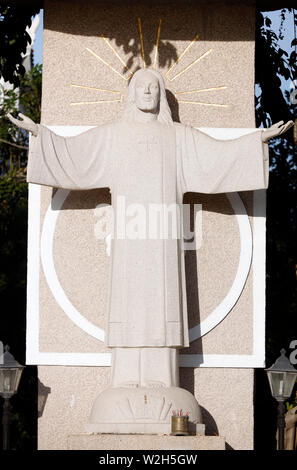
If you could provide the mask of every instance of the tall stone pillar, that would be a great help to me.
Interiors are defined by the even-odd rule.
[[[254,56],[255,8],[248,2],[150,2],[81,2],[44,0],[44,51],[42,107],[42,123],[62,135],[74,135],[91,127],[118,119],[122,112],[130,73],[141,67],[152,66],[163,74],[174,119],[204,130],[219,139],[233,138],[255,127],[254,98]],[[108,189],[74,192],[31,185],[29,210],[27,364],[38,364],[40,392],[46,402],[40,413],[38,431],[39,449],[67,449],[70,435],[84,433],[94,399],[108,385],[110,377],[110,351],[104,344],[108,287],[110,236],[110,195]],[[200,232],[196,232],[196,249],[185,252],[191,346],[180,353],[180,385],[195,395],[201,407],[207,434],[223,436],[229,446],[235,449],[253,449],[253,402],[254,368],[264,366],[265,260],[265,193],[252,192],[212,195],[189,193],[185,195],[185,202],[203,205],[198,214]]]

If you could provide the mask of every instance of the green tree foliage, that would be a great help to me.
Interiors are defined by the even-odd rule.
[[[28,134],[17,128],[7,117],[8,111],[16,116],[20,109],[29,117],[36,122],[40,122],[40,114],[42,70],[42,65],[36,65],[31,71],[20,78],[18,89],[8,89],[2,86],[0,90],[0,97],[2,94],[0,113],[0,175],[4,176],[12,172],[18,172],[19,177],[23,174],[27,164]]]
[[[257,117],[258,123],[267,126],[272,122],[274,123],[283,120],[289,120],[293,118],[292,113],[284,96],[281,87],[281,80],[282,76],[286,80],[295,78],[296,68],[291,65],[295,52],[294,50],[288,58],[288,53],[279,47],[279,40],[282,33],[277,34],[272,28],[271,20],[267,17],[265,18],[262,13],[257,11],[256,46],[256,55],[255,60],[256,64],[255,73],[255,82],[261,87],[261,95],[256,100]]]
[[[15,115],[19,108],[36,122],[40,122],[41,84],[42,69],[39,65],[20,78],[19,89],[2,91],[2,105],[0,111],[0,296],[1,306],[0,339],[4,344],[9,344],[12,352],[19,362],[25,363],[26,313],[27,230],[27,188],[26,177],[28,134],[19,130],[6,118],[7,111]],[[20,392],[12,399],[13,411],[11,444],[14,449],[32,449],[36,446],[37,404],[37,380],[35,367],[26,367],[20,385]]]
[[[31,26],[31,18],[39,12],[39,8],[26,6],[22,7],[16,6],[0,6],[0,76],[3,77],[5,81],[9,81],[13,85],[18,86],[20,77],[26,73],[22,61],[22,56],[26,51],[27,44],[32,42],[26,28]]]
[[[15,157],[19,160],[23,156],[20,148],[13,146],[16,145],[20,145],[24,146],[24,142],[18,142],[18,132],[15,126],[13,126],[6,116],[8,112],[16,112],[18,105],[18,97],[14,90],[6,90],[3,86],[0,91],[2,96],[2,101],[0,111],[0,175],[3,176],[7,174],[11,170],[14,165],[13,161]]]
[[[40,122],[41,108],[41,102],[42,70],[42,66],[38,64],[28,73],[21,79],[20,86],[21,92],[20,96],[20,100],[21,108],[24,109],[25,114],[35,122]]]
[[[295,338],[293,327],[297,304],[296,290],[297,236],[297,148],[294,142],[292,129],[286,134],[280,139],[275,139],[269,143],[270,155],[270,175],[269,188],[267,194],[267,305],[268,359],[274,361],[281,347],[288,347],[290,340]],[[294,61],[296,57],[294,41],[290,55],[279,47],[279,41],[282,37],[282,24],[279,32],[272,31],[270,20],[258,11],[257,20],[256,67],[256,82],[261,88],[261,93],[256,102],[256,112],[257,126],[265,126],[280,120],[295,119],[297,106],[290,103],[290,90],[284,90],[281,80],[297,79],[297,65]]]

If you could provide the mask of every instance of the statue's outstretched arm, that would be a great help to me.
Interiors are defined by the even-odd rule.
[[[20,113],[17,119],[9,114],[7,115],[11,122],[18,127],[30,132],[37,137],[31,146],[28,157],[27,182],[32,183],[60,188],[78,190],[94,189],[101,187],[110,187],[112,178],[112,163],[110,155],[110,145],[112,134],[112,126],[106,125],[95,127],[77,135],[66,137],[56,134],[45,126],[37,124],[29,118]]]
[[[279,122],[273,125],[269,128],[262,131],[262,141],[266,143],[267,142],[272,138],[277,137],[284,133],[294,125],[294,121],[289,121],[285,124],[284,121],[279,121]]]
[[[34,123],[35,122],[21,113],[17,115],[22,119],[17,119],[13,117],[9,112],[7,116],[12,123],[18,127],[30,132],[35,136],[37,136],[38,132],[38,125]]]

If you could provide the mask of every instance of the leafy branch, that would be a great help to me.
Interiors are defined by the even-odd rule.
[[[23,54],[26,54],[27,45],[31,43],[31,38],[26,29],[26,28],[31,26],[32,21],[31,18],[37,14],[40,9],[35,7],[30,7],[26,5],[26,7],[12,6],[0,6],[0,76],[15,86],[19,86],[21,77],[25,75],[25,69],[22,63],[23,61]]]

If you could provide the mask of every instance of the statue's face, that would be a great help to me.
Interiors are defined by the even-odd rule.
[[[156,76],[148,71],[141,74],[137,79],[135,85],[135,103],[137,108],[142,111],[147,112],[157,112],[160,96],[160,91],[159,82]]]

